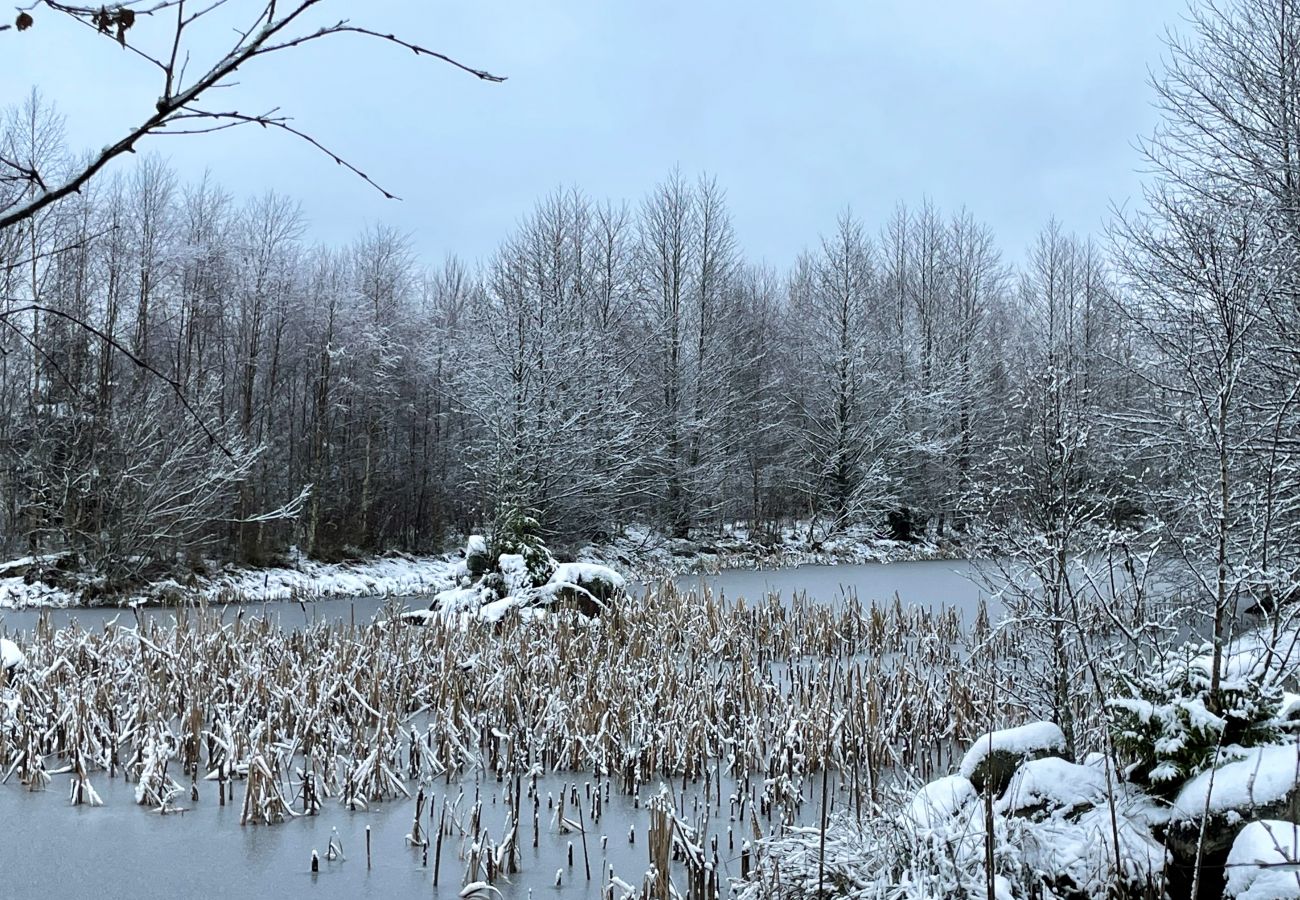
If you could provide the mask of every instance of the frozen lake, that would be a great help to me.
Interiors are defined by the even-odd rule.
[[[107,805],[98,809],[68,806],[68,775],[57,775],[45,792],[30,793],[14,782],[0,787],[0,830],[12,837],[0,850],[0,869],[5,897],[85,896],[267,896],[274,892],[287,897],[457,897],[469,842],[458,835],[444,838],[439,888],[433,888],[434,848],[425,863],[422,852],[404,845],[412,824],[414,801],[386,802],[358,812],[343,809],[336,798],[326,800],[319,816],[297,818],[272,827],[238,825],[243,783],[236,785],[234,802],[220,806],[214,782],[199,782],[200,797],[187,813],[162,816],[134,804],[133,786],[100,771],[91,778]],[[957,607],[969,622],[986,591],[974,565],[957,560],[838,566],[814,566],[768,571],[735,571],[677,579],[680,589],[710,590],[731,600],[803,593],[820,603],[836,603],[852,592],[861,600],[931,607]],[[538,847],[534,848],[530,818],[522,826],[522,873],[496,883],[505,898],[598,897],[610,871],[639,888],[646,867],[648,811],[614,787],[601,820],[587,829],[591,880],[586,879],[579,834],[560,834],[545,801],[567,782],[563,772],[542,779]],[[364,623],[428,601],[416,597],[393,600],[374,598],[230,606],[223,611],[226,618],[267,614],[291,629],[314,620]],[[721,802],[707,815],[702,810],[703,781],[684,786],[672,786],[688,819],[709,816],[708,834],[717,837],[724,897],[726,877],[738,876],[742,822],[731,822],[727,799],[737,786],[725,783]],[[502,785],[480,774],[432,786],[438,810],[463,790],[462,820],[476,790],[483,796],[483,828],[499,841],[507,817]],[[49,612],[54,627],[74,621],[95,629],[117,616],[123,624],[133,621],[138,612],[118,609],[62,609]],[[335,828],[347,853],[345,862],[322,862],[318,876],[309,872],[312,849],[323,855]],[[35,627],[37,611],[4,611],[0,630],[10,633]],[[808,799],[798,818],[803,823],[817,822],[816,792],[806,784]],[[173,609],[141,609],[137,615],[165,622],[185,615]],[[831,791],[837,809],[852,802],[846,791]],[[366,864],[365,829],[371,830],[372,866]],[[581,772],[567,778],[585,786],[594,776]],[[659,789],[657,784],[640,788],[642,801]],[[576,849],[573,867],[566,860],[570,840]]]
[[[831,566],[815,565],[769,570],[729,570],[714,575],[681,577],[675,580],[681,590],[710,590],[729,599],[759,600],[775,593],[787,598],[799,592],[821,603],[836,603],[852,592],[863,602],[892,602],[896,594],[906,606],[957,607],[968,621],[972,619],[980,599],[989,596],[978,564],[962,560],[932,560]],[[372,597],[325,599],[303,604],[295,602],[248,603],[223,607],[223,618],[265,615],[279,621],[286,628],[322,621],[369,623],[376,617],[428,606],[426,597],[399,598]],[[75,621],[85,629],[98,628],[115,619],[124,626],[133,623],[137,611],[111,607],[49,609],[51,625],[58,628]],[[0,610],[0,634],[34,629],[42,611],[36,609]],[[143,618],[168,623],[178,616],[176,609],[146,606],[137,612]],[[985,567],[994,579],[999,577],[990,567]]]
[[[967,622],[973,619],[981,599],[989,600],[988,579],[1001,580],[994,568],[965,560],[927,560],[835,566],[814,565],[772,570],[728,570],[715,575],[682,577],[675,580],[681,590],[707,590],[731,600],[743,598],[752,601],[774,594],[787,598],[795,594],[805,594],[809,599],[824,603],[838,603],[853,594],[863,603],[892,603],[895,597],[908,606],[958,608]]]
[[[32,793],[13,785],[0,789],[0,827],[8,837],[0,849],[1,895],[12,900],[45,900],[52,897],[195,897],[428,898],[456,898],[461,888],[469,840],[456,833],[443,838],[439,885],[432,886],[437,846],[430,846],[426,865],[422,850],[405,843],[412,826],[414,801],[376,803],[369,811],[347,811],[333,797],[319,813],[270,826],[239,825],[242,784],[235,785],[235,801],[218,806],[215,783],[200,782],[200,801],[183,814],[160,815],[134,804],[133,785],[101,774],[93,780],[107,805],[99,808],[71,807],[66,803],[66,776],[56,776],[48,791]],[[534,849],[531,818],[522,826],[521,872],[497,878],[495,885],[507,899],[598,897],[612,870],[617,877],[639,887],[648,865],[648,808],[613,788],[599,823],[588,823],[587,854],[592,880],[587,880],[580,833],[560,834],[546,801],[576,779],[582,794],[593,777],[584,774],[568,781],[562,776],[541,778],[538,844]],[[709,834],[719,836],[719,867],[724,878],[739,876],[740,824],[730,822],[730,785],[724,787],[721,806],[710,811]],[[481,791],[483,827],[494,843],[500,841],[507,816],[502,783],[464,779],[466,796],[458,808],[464,823],[477,788]],[[462,784],[432,786],[438,812],[446,799],[454,805]],[[702,782],[688,786],[684,811],[691,819],[704,789]],[[341,861],[325,861],[326,846],[336,830],[346,857]],[[809,786],[810,799],[801,818],[816,820],[814,785]],[[312,850],[321,856],[319,875],[309,871]],[[367,868],[365,828],[371,828],[371,866]],[[643,801],[659,789],[642,787]],[[573,866],[568,863],[568,843],[574,845]],[[635,829],[635,843],[629,843],[629,829]],[[729,850],[728,827],[735,828]]]

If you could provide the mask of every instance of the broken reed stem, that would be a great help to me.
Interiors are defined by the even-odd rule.
[[[576,805],[578,809],[580,830],[582,842],[585,872],[587,881],[591,881],[591,874],[583,808],[580,797]]]

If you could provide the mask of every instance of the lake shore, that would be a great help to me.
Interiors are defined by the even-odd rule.
[[[105,590],[102,579],[89,572],[68,571],[57,567],[58,556],[28,557],[0,563],[0,609],[66,608],[85,606],[177,606],[188,602],[241,603],[430,594],[453,587],[464,559],[459,550],[437,555],[416,555],[397,552],[331,564],[296,555],[281,565],[261,567],[211,564],[207,571],[176,572],[115,593]],[[633,581],[652,581],[691,575],[707,575],[730,569],[771,570],[810,565],[833,565],[978,558],[986,554],[985,542],[903,542],[886,539],[869,529],[853,528],[829,537],[809,540],[807,526],[791,526],[775,538],[755,539],[742,527],[689,539],[674,539],[642,527],[630,527],[606,542],[584,545],[571,555],[578,561],[606,565]]]
[[[329,598],[392,596],[433,593],[453,585],[460,561],[454,553],[437,556],[391,554],[362,560],[328,563],[302,558],[289,565],[267,567],[225,566],[208,573],[191,572],[182,577],[168,576],[116,594],[98,594],[95,577],[71,573],[53,582],[44,579],[26,559],[0,565],[0,609],[63,608],[86,606],[132,607],[137,606],[175,606],[190,602],[227,603],[251,603],[294,600],[306,602]]]

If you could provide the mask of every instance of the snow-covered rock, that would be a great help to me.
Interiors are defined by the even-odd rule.
[[[1057,725],[1047,722],[1035,722],[1017,727],[992,732],[981,736],[974,741],[961,762],[958,773],[970,780],[978,791],[988,789],[996,796],[1005,791],[1015,771],[1026,761],[1066,752],[1063,733]]]
[[[1025,762],[1015,773],[999,807],[1007,813],[1024,815],[1044,812],[1056,815],[1067,814],[1082,808],[1095,806],[1106,801],[1107,786],[1104,772],[1094,767],[1071,763],[1056,757],[1044,757]]]
[[[1134,889],[1132,893],[1119,892],[1121,896],[1145,896],[1144,887],[1158,883],[1169,859],[1166,849],[1156,840],[1147,822],[1142,802],[1126,799],[1116,805],[1112,821],[1112,807],[1107,803],[1089,807],[1075,817],[1054,816],[1038,821],[1016,818],[1009,821],[1008,841],[1021,849],[1022,862],[1032,870],[1046,875],[1055,889],[1053,896],[1099,898],[1114,896],[1115,881]]]
[[[1300,744],[1287,744],[1258,747],[1245,751],[1239,759],[1201,773],[1187,782],[1179,792],[1173,804],[1171,822],[1197,822],[1203,814],[1218,815],[1232,812],[1243,813],[1284,803],[1293,798],[1300,783]]]
[[[487,542],[483,535],[470,535],[466,542],[465,553],[465,561],[469,576],[478,577],[487,573],[491,567]]]
[[[422,626],[429,625],[442,619],[442,614],[439,610],[431,609],[418,609],[414,610],[408,610],[401,613],[396,617],[398,621],[409,625]]]
[[[15,642],[8,639],[0,638],[0,670],[12,672],[24,670],[27,662],[25,655]]]
[[[1290,822],[1275,820],[1263,820],[1249,823],[1239,833],[1233,843],[1227,859],[1227,876],[1224,896],[1236,900],[1281,900],[1300,897],[1300,827]]]
[[[564,583],[582,585],[604,585],[616,590],[622,590],[626,588],[627,583],[625,578],[615,570],[606,566],[587,562],[568,562],[559,564],[550,581],[557,584]]]
[[[559,564],[551,577],[547,586],[554,602],[569,604],[588,616],[598,615],[607,605],[625,592],[627,584],[626,579],[613,569],[593,563],[571,562]]]
[[[472,612],[476,611],[493,596],[489,591],[480,586],[452,588],[441,591],[434,595],[430,608],[445,616],[449,616],[462,612]]]
[[[1195,865],[1198,852],[1214,866],[1220,863],[1247,822],[1256,819],[1300,821],[1300,744],[1259,746],[1242,752],[1238,759],[1197,775],[1183,786],[1173,803],[1165,842],[1181,865]],[[1202,836],[1202,817],[1207,818]]]
[[[944,828],[951,824],[958,815],[977,800],[977,792],[969,779],[960,775],[949,775],[937,779],[921,787],[907,808],[907,818],[920,829],[931,830]]]

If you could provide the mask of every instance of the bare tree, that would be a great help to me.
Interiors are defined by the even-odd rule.
[[[124,136],[62,172],[52,172],[45,161],[6,148],[0,155],[0,185],[20,185],[23,189],[8,197],[0,196],[0,232],[11,227],[81,189],[116,158],[135,151],[142,139],[163,135],[192,135],[251,125],[283,131],[311,145],[389,197],[394,197],[359,169],[295,126],[274,105],[264,111],[228,110],[206,104],[213,90],[231,83],[232,77],[263,57],[281,56],[315,41],[353,36],[377,41],[445,62],[484,81],[498,82],[504,79],[398,37],[354,24],[345,18],[321,21],[318,17],[326,8],[325,0],[299,0],[289,5],[270,0],[244,12],[225,54],[205,66],[193,62],[201,57],[200,40],[230,25],[219,14],[234,11],[231,0],[187,4],[185,0],[129,0],[110,9],[39,0],[17,14],[17,33],[8,39],[34,39],[42,32],[35,17],[45,12],[71,18],[102,39],[116,41],[133,56],[157,70],[161,89],[154,109],[143,114]]]

